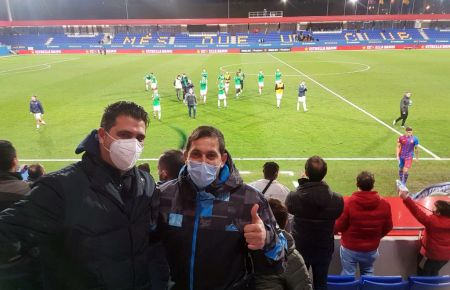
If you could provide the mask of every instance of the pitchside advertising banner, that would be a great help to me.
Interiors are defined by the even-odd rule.
[[[64,54],[68,53],[75,54],[96,54],[104,50],[110,54],[119,54],[123,53],[132,54],[211,54],[234,53],[251,53],[274,52],[307,51],[355,50],[373,50],[396,49],[450,49],[450,41],[446,40],[436,41],[387,40],[378,40],[376,41],[329,41],[280,43],[236,44],[219,45],[209,44],[208,45],[198,44],[183,45],[179,44],[165,44],[129,45],[117,44],[101,46],[99,45],[53,45],[51,46],[39,45],[31,47],[19,46],[12,47],[18,54]]]

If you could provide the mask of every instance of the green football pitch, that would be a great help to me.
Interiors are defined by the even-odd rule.
[[[180,147],[181,140],[179,130],[189,134],[196,126],[207,124],[220,128],[225,136],[227,146],[246,182],[261,178],[263,165],[268,159],[277,161],[281,168],[280,181],[293,189],[307,157],[318,154],[328,160],[329,171],[325,180],[337,191],[347,195],[355,190],[355,177],[362,169],[375,172],[377,190],[386,195],[394,195],[398,168],[395,158],[396,141],[403,128],[392,125],[392,120],[399,116],[399,103],[404,91],[411,91],[413,102],[407,124],[412,127],[421,144],[419,162],[413,164],[408,185],[413,192],[429,184],[450,180],[450,50],[429,51],[423,50],[403,51],[338,51],[330,52],[205,55],[50,55],[17,56],[0,58],[0,107],[1,123],[0,138],[13,141],[22,163],[31,163],[36,159],[50,171],[56,170],[79,158],[74,152],[75,147],[91,130],[98,127],[102,112],[106,105],[119,100],[133,100],[152,112],[151,94],[145,91],[144,74],[151,72],[156,73],[161,98],[162,122],[152,118],[142,158],[149,159],[152,171],[156,172],[156,160],[163,150]],[[186,106],[176,100],[173,82],[176,75],[185,72],[194,82],[197,95],[202,67],[209,72],[207,103],[197,105],[197,119],[189,119]],[[228,98],[228,108],[218,110],[216,80],[220,69],[235,73],[240,67],[246,75],[244,93],[236,100],[231,93]],[[29,101],[32,94],[37,94],[44,106],[47,125],[37,130],[29,110]],[[281,70],[286,88],[280,109],[276,108],[274,88],[274,73],[277,68]],[[307,102],[309,112],[296,111],[298,83],[304,79],[308,87]],[[266,75],[263,95],[258,95],[256,74],[261,69]]]

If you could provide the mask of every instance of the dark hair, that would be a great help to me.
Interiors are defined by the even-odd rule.
[[[414,130],[410,127],[406,127],[405,131],[412,131]]]
[[[115,125],[117,117],[122,115],[129,116],[135,119],[140,121],[144,121],[146,128],[148,127],[149,123],[149,118],[147,113],[143,107],[133,102],[127,101],[120,101],[109,105],[105,108],[100,125],[103,128],[108,131]]]
[[[309,158],[305,164],[305,172],[308,177],[310,181],[316,182],[320,181],[326,176],[327,172],[327,163],[319,156],[313,156]]]
[[[450,217],[450,202],[448,201],[441,200],[437,200],[434,204],[436,208],[436,212],[441,215],[446,217]]]
[[[16,151],[11,142],[10,142],[6,140],[0,140],[0,171],[9,171],[12,167],[14,158],[16,158]]]
[[[286,207],[287,206],[284,206],[280,200],[272,198],[269,198],[268,201],[270,207],[277,222],[277,223],[281,229],[285,229],[286,224],[288,219],[288,211]]]
[[[264,178],[270,180],[275,180],[277,177],[279,170],[279,165],[275,162],[266,162],[263,167]]]
[[[375,181],[374,175],[371,173],[367,171],[361,171],[363,172],[359,173],[356,179],[358,188],[359,188],[364,191],[369,191],[373,189]]]
[[[45,173],[44,168],[42,165],[37,163],[38,164],[32,164],[28,166],[28,180],[31,181],[35,181]]]
[[[192,142],[197,140],[201,138],[208,137],[216,138],[218,139],[219,147],[219,152],[222,154],[226,153],[225,152],[225,142],[224,137],[221,131],[214,127],[210,126],[199,126],[192,132],[188,139],[186,146],[186,152],[189,152],[191,145]]]
[[[177,178],[179,173],[181,169],[184,165],[184,157],[182,151],[178,150],[166,150],[160,157],[158,163],[159,168],[161,168],[167,171],[168,176],[167,178],[168,180]]]
[[[136,167],[139,169],[145,172],[150,173],[150,167],[148,163],[144,163],[140,164]]]

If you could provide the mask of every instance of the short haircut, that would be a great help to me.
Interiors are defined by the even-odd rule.
[[[434,205],[435,205],[436,209],[436,212],[441,215],[446,217],[450,217],[450,203],[449,201],[441,200],[437,200]]]
[[[10,142],[6,140],[0,140],[0,171],[9,171],[12,167],[14,158],[16,158],[16,151],[11,142]]]
[[[287,206],[284,206],[280,200],[272,198],[269,198],[268,202],[270,207],[277,222],[277,223],[281,229],[285,229],[286,224],[288,219],[288,211],[286,207]]]
[[[366,171],[361,171],[363,172],[359,173],[356,179],[358,188],[359,188],[364,191],[370,191],[373,189],[375,181],[374,175],[370,172]]]
[[[409,132],[407,131],[412,131],[414,130],[410,127],[406,127],[405,131]]]
[[[270,180],[275,180],[277,177],[279,170],[279,165],[275,162],[266,162],[263,167],[264,178]]]
[[[108,131],[115,125],[117,117],[122,115],[131,117],[135,119],[140,121],[144,121],[146,128],[148,127],[149,123],[149,119],[148,114],[143,107],[133,102],[127,101],[120,101],[109,105],[105,108],[104,113],[101,120],[100,126]]]
[[[184,166],[184,157],[182,151],[178,150],[166,150],[160,157],[158,163],[159,168],[167,171],[167,179],[174,179],[178,177],[178,174],[183,166]]]
[[[42,165],[37,163],[38,164],[32,164],[28,166],[28,180],[33,181],[37,180],[40,177],[45,174],[44,168]]]
[[[312,156],[306,161],[305,166],[305,172],[308,177],[310,181],[317,182],[321,181],[326,175],[327,173],[327,163],[319,156]]]
[[[219,147],[219,152],[222,154],[226,153],[225,152],[225,142],[224,137],[221,131],[214,127],[210,126],[199,126],[192,132],[188,139],[186,146],[186,152],[189,152],[192,142],[202,138],[209,137],[218,139]]]
[[[136,167],[139,169],[150,174],[150,167],[148,163],[143,163],[141,164],[140,164]]]

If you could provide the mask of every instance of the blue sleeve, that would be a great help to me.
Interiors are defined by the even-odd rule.
[[[414,142],[415,146],[419,145],[419,141],[417,137],[415,135],[414,138]]]
[[[271,259],[277,261],[284,257],[285,253],[287,253],[288,248],[287,244],[287,240],[281,231],[278,235],[278,239],[274,246],[268,249],[265,249],[265,255],[266,257]]]

